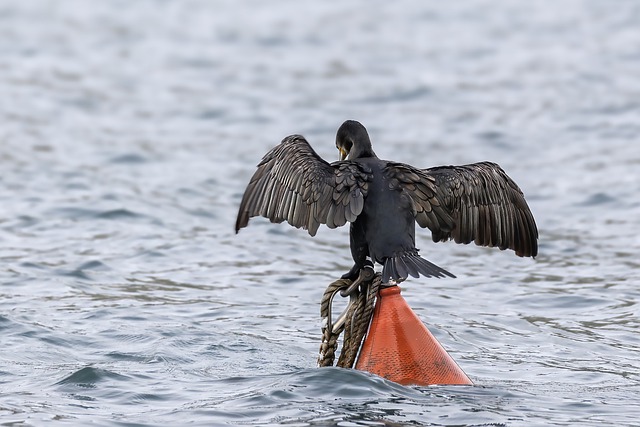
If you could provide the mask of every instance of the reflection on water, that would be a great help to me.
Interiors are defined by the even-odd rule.
[[[638,5],[632,2],[579,1],[494,4],[485,0],[443,5],[408,0],[391,4],[285,2],[280,4],[140,1],[97,3],[67,0],[48,4],[10,1],[0,5],[0,256],[0,420],[9,425],[38,425],[42,420],[95,425],[226,424],[275,425],[638,425],[639,276],[640,220],[640,105]],[[423,229],[416,244],[429,259],[456,274],[457,279],[406,281],[402,294],[472,379],[475,387],[401,387],[363,372],[314,368],[320,336],[319,302],[325,286],[351,266],[347,229],[321,229],[313,239],[304,231],[258,219],[234,236],[235,214],[243,189],[261,156],[287,134],[303,133],[322,157],[335,161],[335,129],[348,117],[367,125],[379,156],[424,167],[489,160],[499,163],[523,188],[540,228],[540,254],[534,262],[492,249],[434,243]]]

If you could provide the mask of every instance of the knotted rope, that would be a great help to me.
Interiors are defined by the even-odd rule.
[[[333,366],[338,345],[338,339],[341,333],[345,332],[341,353],[337,363],[337,367],[352,368],[372,317],[375,300],[381,283],[381,276],[368,266],[361,270],[358,278],[354,281],[343,279],[336,280],[327,287],[321,302],[321,317],[323,321],[322,332],[322,342],[319,353],[318,362],[319,367]],[[350,296],[350,301],[347,307],[334,323],[331,311],[334,297],[339,291],[342,297]]]

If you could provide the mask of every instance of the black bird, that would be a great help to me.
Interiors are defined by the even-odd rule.
[[[466,244],[473,241],[478,245],[514,250],[517,256],[536,257],[538,232],[534,219],[521,191],[514,181],[495,163],[483,162],[460,166],[442,166],[422,170],[406,164],[379,159],[374,152],[367,131],[361,123],[350,120],[343,123],[337,131],[336,146],[340,153],[340,160],[330,164],[317,155],[302,135],[290,135],[264,156],[245,191],[240,205],[235,228],[236,232],[248,225],[249,218],[260,215],[276,223],[286,221],[298,228],[307,229],[311,236],[315,235],[320,224],[335,228],[350,222],[350,246],[355,265],[342,277],[354,280],[369,258],[383,265],[382,283],[398,283],[410,276],[442,277],[454,275],[421,257],[415,247],[415,222],[431,230],[434,242],[452,240]]]

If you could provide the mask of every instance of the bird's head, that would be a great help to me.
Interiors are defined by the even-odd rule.
[[[336,137],[336,147],[340,153],[340,160],[344,160],[348,158],[350,160],[363,157],[374,157],[376,156],[372,149],[370,138],[365,127],[359,122],[352,120],[347,120],[338,129]]]

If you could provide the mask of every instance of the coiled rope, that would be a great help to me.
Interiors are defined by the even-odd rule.
[[[322,331],[322,342],[319,353],[318,367],[333,366],[338,345],[339,336],[344,331],[344,335],[342,349],[336,366],[344,368],[352,368],[354,364],[359,350],[370,323],[375,302],[381,282],[381,273],[374,273],[372,268],[366,267],[361,270],[358,278],[354,281],[343,279],[336,280],[328,286],[322,298],[320,314],[323,322]],[[334,323],[331,312],[334,297],[339,291],[342,297],[349,296],[350,300],[348,306]]]

